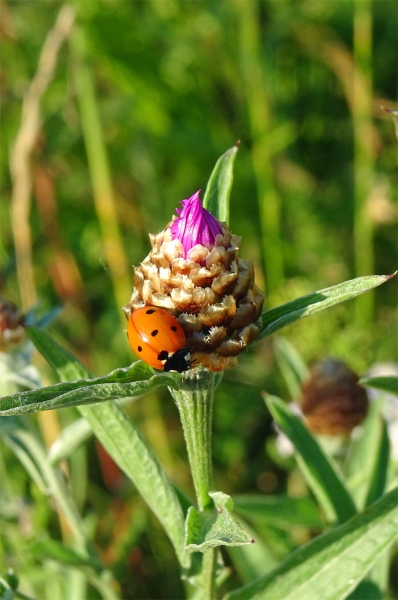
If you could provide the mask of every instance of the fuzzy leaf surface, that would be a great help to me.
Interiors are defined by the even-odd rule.
[[[271,309],[262,313],[262,329],[258,338],[259,340],[269,336],[284,327],[300,319],[355,297],[369,290],[382,284],[395,275],[395,273],[392,275],[377,275],[360,277],[304,296],[280,306]]]
[[[345,523],[314,539],[292,553],[269,574],[253,582],[226,595],[223,600],[295,600],[299,599],[312,600],[344,600],[365,576],[382,552],[388,548],[398,537],[398,488],[384,496],[361,514],[357,515]]]
[[[140,360],[125,368],[119,368],[102,377],[92,378],[88,370],[70,353],[64,349],[42,330],[30,326],[27,330],[29,336],[39,351],[48,358],[48,362],[61,374],[64,382],[50,386],[18,393],[0,399],[0,415],[5,416],[16,414],[23,414],[58,408],[62,408],[105,401],[137,396],[163,385],[168,385],[174,388],[179,386],[177,379],[166,373],[155,373],[153,369]]]
[[[189,568],[190,558],[184,548],[184,515],[176,493],[149,445],[134,424],[115,402],[104,402],[93,406],[79,406],[80,412],[87,420],[97,438],[118,465],[133,482],[144,499],[162,524],[174,547],[182,567]],[[62,380],[84,376],[89,379],[91,373],[70,353],[59,345],[46,333],[37,329],[31,337],[37,348],[56,371]],[[109,374],[112,378],[121,377],[125,382],[126,373],[124,369],[118,369]],[[134,384],[122,383],[107,383],[96,387],[113,386],[128,386]],[[103,400],[110,400],[104,395]],[[131,367],[140,364],[135,362]],[[89,384],[94,380],[87,379]]]
[[[206,189],[203,202],[203,206],[207,210],[216,218],[220,221],[229,223],[229,201],[233,178],[233,166],[239,145],[238,143],[228,150],[218,159],[209,179]]]
[[[86,418],[98,440],[122,470],[133,482],[139,492],[162,524],[174,545],[178,558],[184,567],[189,567],[189,559],[184,550],[184,518],[182,509],[172,485],[149,445],[129,418],[117,404],[111,402],[92,406],[80,406],[79,409],[82,415]]]
[[[297,461],[310,487],[324,510],[329,521],[335,521],[344,522],[356,514],[356,508],[351,496],[343,482],[342,478],[338,472],[312,435],[297,416],[293,414],[287,404],[275,396],[267,395],[265,401],[276,423],[294,445],[297,452]]]
[[[212,511],[208,510],[199,513],[193,506],[189,509],[186,522],[186,548],[188,552],[203,552],[211,548],[223,545],[226,546],[238,546],[253,543],[254,541],[240,526],[232,517],[231,513],[233,509],[233,501],[229,496],[221,492],[211,492],[209,494],[214,502],[216,509]]]
[[[23,392],[4,397],[0,401],[0,416],[4,416],[31,413],[46,410],[91,404],[137,396],[163,385],[167,385],[174,388],[179,386],[174,380],[165,374],[153,375],[151,379],[122,384],[106,382],[106,376],[97,379],[102,379],[101,383],[96,383],[96,379],[83,380],[79,380],[68,383],[63,383],[36,390]]]

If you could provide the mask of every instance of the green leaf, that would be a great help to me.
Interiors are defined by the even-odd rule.
[[[184,516],[175,491],[149,446],[136,427],[118,405],[112,402],[104,402],[95,406],[80,406],[79,410],[87,420],[96,436],[118,465],[133,482],[144,499],[162,524],[173,545],[182,566],[189,568],[190,559],[184,548]],[[87,377],[91,375],[79,361],[44,332],[36,330],[32,339],[42,354],[63,380],[83,374]],[[107,386],[131,386],[135,384],[110,383],[95,386],[105,390]],[[112,377],[125,377],[124,369],[119,369],[108,375]],[[88,379],[87,384],[97,381]],[[140,364],[135,362],[130,368]],[[104,400],[111,399],[105,395]]]
[[[381,391],[393,394],[398,395],[398,376],[377,376],[379,377],[363,378],[358,382],[362,385],[380,390]]]
[[[203,205],[214,217],[223,222],[229,222],[229,201],[233,178],[233,166],[240,142],[238,142],[218,159],[209,179],[204,196]]]
[[[282,337],[276,336],[273,340],[273,345],[275,357],[285,381],[291,397],[293,399],[297,398],[301,393],[301,384],[309,376],[309,370],[302,358],[294,347],[289,341]]]
[[[357,296],[383,283],[395,275],[395,272],[393,275],[371,276],[360,277],[313,293],[299,298],[295,300],[267,311],[262,314],[262,330],[258,340],[269,336],[284,327],[300,319]]]
[[[33,557],[41,559],[51,559],[61,564],[69,566],[81,567],[85,566],[92,567],[94,570],[101,571],[101,563],[96,561],[92,558],[83,557],[70,548],[68,548],[56,540],[48,539],[47,540],[39,541],[29,545],[29,551]]]
[[[92,435],[92,430],[85,418],[80,418],[69,425],[63,428],[59,435],[50,448],[48,454],[49,462],[53,465],[57,464],[68,457],[83,443]]]
[[[126,384],[106,383],[106,376],[89,380],[80,380],[67,383],[62,383],[32,391],[23,392],[7,396],[0,400],[0,415],[6,416],[20,414],[32,413],[44,410],[56,409],[97,403],[137,396],[164,385],[178,389],[178,382],[165,373],[154,375],[148,380]],[[98,378],[102,382],[97,385]]]
[[[323,451],[318,443],[298,417],[293,414],[287,404],[278,398],[267,394],[265,401],[276,423],[293,443],[298,454],[296,459],[310,487],[324,511],[329,521],[335,521],[344,522],[356,513],[355,505],[337,469]]]
[[[244,495],[233,497],[234,504],[236,513],[243,516],[251,522],[267,524],[287,530],[291,530],[292,526],[302,526],[314,529],[322,528],[324,524],[319,514],[319,509],[313,499],[307,497],[299,498],[294,498],[284,495]]]
[[[41,329],[32,326],[26,328],[26,333],[40,353],[45,357],[47,361],[59,374],[62,381],[68,381],[83,379],[90,379],[92,376],[88,369],[71,353],[67,350],[59,345],[52,337]]]
[[[362,600],[366,599],[377,600],[383,600],[383,594],[377,585],[373,582],[367,579],[360,582],[356,589],[348,596],[346,600]]]
[[[88,404],[137,396],[163,385],[179,389],[179,383],[177,377],[168,373],[157,373],[150,367],[140,360],[125,368],[119,368],[102,377],[92,378],[88,370],[69,352],[56,343],[46,332],[29,326],[28,334],[37,348],[47,359],[60,376],[66,382],[43,388],[21,392],[0,399],[0,415],[6,416],[16,414],[23,414],[52,409]],[[69,380],[77,378],[74,382]]]
[[[256,540],[255,544],[232,547],[228,547],[228,553],[239,576],[243,583],[248,583],[262,576],[267,572],[276,567],[279,562],[268,546],[250,527],[243,521],[242,525],[252,538]]]
[[[253,582],[226,595],[223,600],[295,600],[299,599],[312,600],[343,600],[358,584],[377,560],[381,552],[390,546],[398,538],[398,488],[386,495],[361,514],[355,516],[347,522],[316,538],[301,548],[295,551],[279,564],[277,568],[264,577]]]
[[[28,471],[32,478],[36,478],[35,471],[40,479],[35,479],[45,495],[51,496],[67,521],[75,540],[81,547],[81,551],[85,550],[86,553],[91,552],[90,545],[82,519],[79,514],[68,490],[66,481],[60,470],[55,468],[50,465],[45,447],[42,441],[34,430],[20,428],[11,434],[5,437],[5,441],[12,449],[21,462]]]
[[[394,551],[394,547],[388,548],[379,556],[377,561],[368,574],[367,578],[376,585],[378,589],[383,591],[385,593],[382,594],[383,598],[387,597],[387,592],[389,585],[390,574],[390,570],[392,554]]]
[[[17,590],[19,583],[19,578],[17,574],[11,569],[8,569],[8,572],[0,574],[0,578],[3,579],[7,586],[9,586],[8,589],[15,591]],[[1,588],[0,591],[2,591]]]
[[[212,492],[208,494],[213,499],[216,509],[213,511],[207,510],[200,512],[193,507],[189,509],[186,522],[186,549],[190,552],[204,552],[208,549],[223,545],[228,546],[237,546],[254,543],[254,541],[234,520],[231,515],[233,508],[233,501],[229,496],[221,492]]]
[[[145,439],[124,412],[114,402],[93,406],[83,406],[79,407],[80,412],[87,420],[100,442],[118,465],[133,482],[138,490],[164,527],[172,542],[182,565],[187,567],[190,561],[184,551],[184,518],[181,506],[174,489]]]
[[[370,403],[367,417],[361,425],[361,435],[352,440],[350,446],[344,470],[347,486],[359,510],[375,500],[384,492],[389,461],[389,442],[384,421],[382,417],[383,401],[376,400]]]
[[[390,447],[389,438],[385,421],[380,419],[379,437],[377,445],[374,448],[375,452],[375,456],[373,472],[370,481],[368,493],[366,500],[366,506],[370,505],[380,497],[381,497],[386,488],[388,470],[390,453]]]

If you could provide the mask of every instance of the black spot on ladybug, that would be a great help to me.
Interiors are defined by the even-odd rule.
[[[129,335],[127,330],[127,337],[129,341]]]
[[[159,353],[157,358],[158,358],[159,361],[167,360],[169,357],[168,351],[164,350]]]
[[[154,337],[156,337],[157,333],[158,335],[159,330],[155,329],[157,330],[153,330],[151,333],[151,336]]]
[[[138,346],[138,352],[142,352],[143,348],[140,346]]]
[[[146,314],[150,314],[148,315],[155,313],[156,311],[156,309],[148,309],[146,312]]]
[[[177,327],[175,326],[171,326],[171,330],[175,332],[176,330],[177,332]]]

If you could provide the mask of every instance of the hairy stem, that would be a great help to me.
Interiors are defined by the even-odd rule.
[[[197,368],[184,374],[182,388],[178,391],[170,389],[179,411],[183,427],[194,486],[199,510],[202,511],[213,508],[213,502],[209,495],[212,488],[211,432],[213,396],[215,378],[214,374],[202,368]],[[212,548],[203,553],[203,558],[201,575],[198,579],[201,589],[195,592],[195,599],[212,600],[215,593],[215,580],[217,557],[217,549]]]
[[[208,494],[212,486],[211,445],[211,432],[214,383],[214,374],[202,369],[193,369],[184,375],[182,388],[178,391],[170,389],[179,411],[183,427],[191,469],[199,510],[203,510],[212,506],[212,501]]]

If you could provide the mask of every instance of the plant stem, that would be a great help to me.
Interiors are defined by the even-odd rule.
[[[374,185],[375,139],[373,134],[372,113],[373,109],[372,76],[372,5],[370,0],[365,0],[360,3],[355,3],[354,12],[354,54],[355,64],[353,85],[354,89],[353,94],[352,115],[354,131],[355,151],[354,169],[355,189],[355,206],[354,229],[355,259],[356,276],[372,273],[374,268],[373,226],[368,214],[368,201]],[[358,325],[365,326],[372,321],[374,293],[371,291],[356,300],[356,321]]]
[[[179,411],[185,437],[191,470],[198,506],[200,511],[213,508],[213,502],[209,495],[212,487],[211,434],[213,397],[215,377],[214,373],[212,373],[200,367],[189,371],[182,376],[182,388],[178,391],[170,389]],[[217,556],[217,549],[212,548],[203,553],[203,558],[201,575],[198,579],[201,589],[195,591],[195,599],[210,600],[214,599]]]
[[[214,374],[202,368],[196,368],[184,374],[181,390],[170,390],[179,411],[183,427],[191,469],[199,510],[201,511],[212,506],[212,501],[208,494],[212,486],[211,440],[212,409],[214,385]]]
[[[212,548],[203,553],[202,572],[203,596],[205,600],[209,599],[213,599],[215,594],[215,578],[217,558],[217,548]]]

